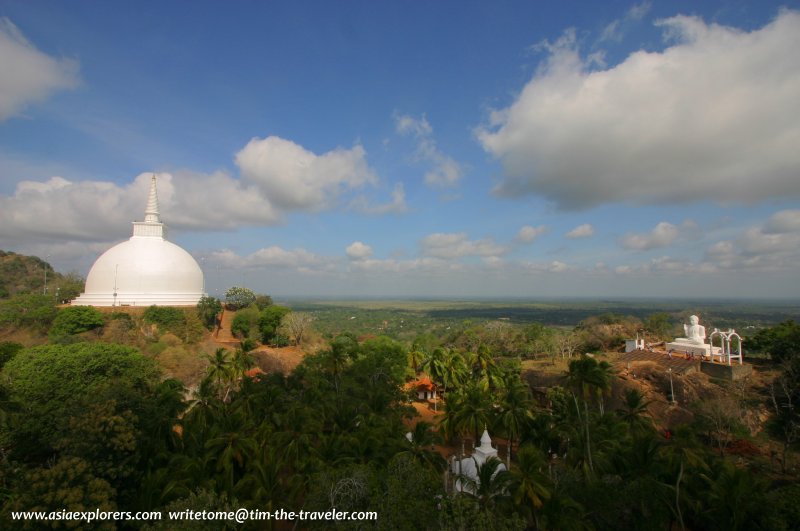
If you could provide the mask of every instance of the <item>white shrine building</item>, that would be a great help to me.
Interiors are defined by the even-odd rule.
[[[204,294],[204,275],[197,262],[187,251],[165,239],[166,226],[160,221],[155,174],[153,175],[143,222],[133,222],[133,233],[131,238],[110,248],[96,260],[87,277],[84,293],[71,302],[72,305],[97,306],[194,306]]]

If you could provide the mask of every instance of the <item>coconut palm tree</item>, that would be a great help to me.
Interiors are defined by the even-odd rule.
[[[207,375],[211,381],[215,382],[218,395],[221,398],[227,395],[227,391],[226,387],[232,379],[233,373],[229,352],[223,348],[217,348],[213,355],[207,355],[206,357],[210,364],[207,370]]]
[[[528,386],[518,378],[507,378],[504,387],[501,392],[500,409],[497,421],[507,436],[508,440],[507,467],[510,467],[510,460],[514,441],[518,439],[529,423],[533,421],[532,403]]]
[[[482,512],[491,513],[496,507],[509,499],[509,486],[511,478],[501,461],[497,457],[492,457],[477,467],[477,477],[473,478],[466,475],[458,476],[463,486],[462,493],[476,499]]]
[[[523,446],[519,451],[516,466],[510,469],[509,491],[516,506],[524,510],[532,520],[536,521],[536,513],[551,496],[550,480],[545,471],[547,467],[546,459],[540,450],[532,446]]]
[[[446,460],[435,449],[435,445],[443,443],[442,438],[433,428],[433,425],[424,421],[419,421],[410,433],[411,437],[409,441],[409,449],[399,453],[411,455],[416,461],[430,469],[440,473],[443,472],[446,466]]]
[[[621,420],[627,424],[631,433],[638,433],[652,430],[653,423],[647,408],[651,401],[645,401],[644,395],[637,389],[632,388],[625,391],[623,407],[616,411]]]
[[[474,436],[473,440],[476,445],[480,437],[481,432],[489,426],[493,418],[493,411],[491,395],[477,382],[472,382],[459,390],[455,398],[452,402],[448,400],[447,405],[448,412],[452,409],[454,417],[454,427],[459,434],[463,435],[468,434]]]

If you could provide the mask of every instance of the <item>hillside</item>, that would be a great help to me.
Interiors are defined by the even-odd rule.
[[[60,302],[72,299],[83,291],[84,281],[77,273],[63,274],[56,272],[49,263],[35,256],[27,256],[0,250],[0,299],[26,293],[51,294],[58,297]]]

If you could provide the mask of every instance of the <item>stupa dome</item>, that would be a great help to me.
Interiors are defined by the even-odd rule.
[[[182,248],[166,240],[164,236],[165,228],[159,218],[155,174],[152,179],[145,215],[145,222],[133,222],[133,234],[130,239],[109,249],[96,260],[87,277],[85,292],[73,301],[72,305],[111,306],[129,305],[134,306],[164,305],[169,306],[195,305],[204,294],[204,283],[203,272],[193,257]]]

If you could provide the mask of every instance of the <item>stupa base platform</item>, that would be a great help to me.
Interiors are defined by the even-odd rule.
[[[114,294],[96,293],[84,293],[72,301],[70,305],[77,306],[95,306],[102,307],[125,306],[134,306],[145,307],[154,305],[161,306],[195,306],[205,294],[203,293],[189,293],[185,294],[177,293],[118,293],[115,297]]]

